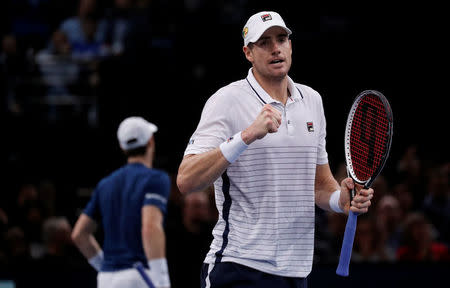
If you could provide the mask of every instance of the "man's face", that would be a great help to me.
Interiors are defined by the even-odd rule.
[[[289,40],[287,32],[282,27],[271,27],[263,33],[263,35],[254,43],[250,44],[246,47],[243,48],[246,57],[252,64],[254,69],[254,73],[257,73],[265,78],[274,79],[283,79],[287,75],[292,63],[292,50],[291,41]]]

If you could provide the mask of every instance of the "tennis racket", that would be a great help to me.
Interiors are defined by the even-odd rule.
[[[360,93],[355,99],[347,119],[345,134],[345,156],[348,175],[357,183],[363,185],[365,189],[369,188],[383,168],[388,157],[391,145],[393,130],[393,118],[391,109],[389,103],[383,94],[374,90],[367,90]],[[357,213],[350,211],[347,221],[341,251],[339,262],[336,273],[342,276],[348,276],[349,272],[349,266],[357,222]],[[355,188],[351,192],[351,200],[355,195]]]

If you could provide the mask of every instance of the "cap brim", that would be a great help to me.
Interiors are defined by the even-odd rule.
[[[288,34],[288,36],[292,34],[292,31],[288,28],[284,26],[278,25],[273,25],[268,27],[259,33],[258,33],[251,38],[251,39],[249,38],[246,42],[245,46],[248,46],[248,44],[257,42],[264,33],[269,29],[273,27],[279,27],[285,30]]]
[[[149,128],[152,133],[152,134],[158,131],[158,127],[152,123],[148,122],[148,124]]]

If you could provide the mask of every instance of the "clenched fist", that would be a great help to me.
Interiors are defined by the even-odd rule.
[[[253,142],[258,139],[262,139],[267,133],[273,133],[277,132],[280,125],[281,125],[282,117],[281,112],[269,104],[263,106],[261,111],[258,115],[253,123],[247,128],[242,132],[241,136],[243,140],[247,145]]]

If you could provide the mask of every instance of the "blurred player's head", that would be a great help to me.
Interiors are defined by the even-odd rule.
[[[154,146],[153,140],[153,134],[158,130],[157,126],[141,117],[134,117],[129,117],[123,120],[120,124],[117,131],[117,136],[121,149],[125,152],[127,156],[140,155],[144,155],[149,145]]]
[[[243,51],[248,61],[252,63],[254,75],[269,79],[284,79],[290,69],[292,60],[292,47],[289,37],[292,33],[290,29],[286,27],[285,23],[278,13],[270,11],[263,11],[255,14],[249,18],[243,29],[242,34],[244,41]]]

